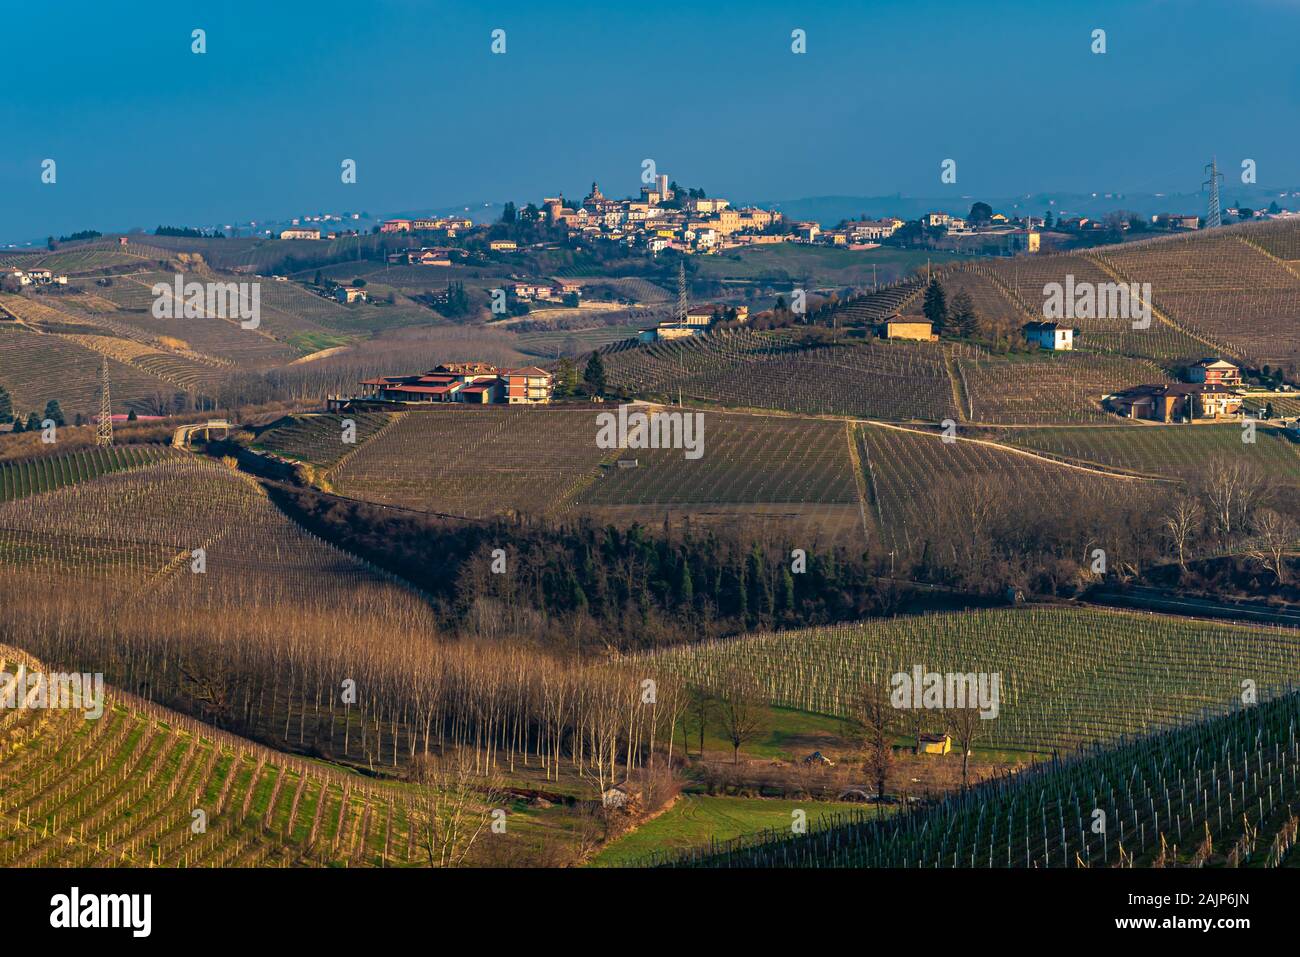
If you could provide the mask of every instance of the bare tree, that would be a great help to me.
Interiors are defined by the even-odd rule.
[[[422,785],[419,796],[410,808],[409,814],[416,841],[431,867],[451,868],[463,865],[474,845],[491,821],[493,813],[503,802],[506,792],[497,777],[474,774],[470,757],[458,750],[454,755],[441,758],[420,756],[416,759],[414,776]]]
[[[946,715],[953,735],[961,748],[962,766],[962,790],[966,789],[968,782],[968,766],[972,747],[982,729],[981,724],[983,720],[978,709],[968,702],[966,707],[954,708],[948,711]]]
[[[686,711],[695,721],[698,729],[699,755],[702,760],[704,753],[704,742],[707,724],[715,709],[715,703],[713,697],[703,688],[696,686],[691,686],[689,693],[689,701]]]
[[[1262,565],[1274,575],[1278,585],[1286,584],[1289,572],[1287,558],[1289,552],[1297,546],[1298,530],[1295,522],[1289,517],[1271,509],[1260,511],[1255,524],[1255,533],[1247,548],[1247,555]]]
[[[1199,532],[1204,515],[1204,511],[1199,502],[1191,495],[1183,494],[1175,498],[1164,517],[1161,526],[1177,557],[1179,565],[1183,572],[1187,572],[1186,555],[1189,546]]]
[[[1248,526],[1253,509],[1267,498],[1268,488],[1265,476],[1253,464],[1238,457],[1218,456],[1208,462],[1202,481],[1202,490],[1216,530],[1227,545],[1234,535]]]
[[[733,744],[733,764],[738,764],[739,747],[754,737],[762,729],[766,715],[764,704],[758,685],[750,674],[738,666],[732,666],[724,676],[718,708],[719,716],[725,736]]]
[[[864,771],[875,784],[878,797],[883,798],[889,772],[893,762],[893,738],[901,722],[899,713],[891,703],[888,691],[881,685],[872,684],[865,688],[856,703],[850,717],[850,732],[862,751]]]

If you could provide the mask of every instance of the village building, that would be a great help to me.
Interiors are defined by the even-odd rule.
[[[549,402],[553,391],[553,376],[545,370],[535,366],[500,370],[499,377],[505,401],[509,404],[544,404]]]
[[[283,240],[319,240],[321,236],[320,228],[311,227],[294,226],[283,230],[279,233],[279,238]]]
[[[360,381],[364,391],[362,398],[406,403],[539,404],[550,403],[554,388],[554,376],[541,368],[498,369],[487,363],[477,362],[444,363],[425,373],[407,376],[384,376]]]
[[[339,286],[334,289],[334,296],[339,302],[349,304],[356,302],[364,302],[369,300],[365,289],[348,286]]]
[[[517,242],[510,240],[493,240],[489,242],[489,249],[493,251],[500,251],[511,252],[516,251],[518,247]]]
[[[1124,417],[1169,423],[1177,421],[1189,422],[1198,419],[1217,419],[1237,415],[1242,409],[1242,399],[1234,390],[1222,385],[1201,383],[1142,385],[1105,397],[1104,405]]]
[[[1069,351],[1073,349],[1073,329],[1054,322],[1030,322],[1024,326],[1023,331],[1028,342],[1037,344],[1043,349],[1055,351]]]
[[[950,753],[952,749],[952,737],[947,734],[934,734],[924,733],[919,736],[919,753],[943,755]]]
[[[48,268],[35,268],[27,271],[15,270],[11,273],[11,277],[19,286],[36,285],[65,285],[69,282],[67,275],[56,275]]]
[[[878,327],[878,333],[883,338],[922,341],[937,341],[937,336],[933,334],[932,323],[927,319],[912,317],[895,316],[888,319]]]
[[[1199,361],[1188,368],[1186,377],[1189,382],[1213,384],[1233,388],[1242,386],[1241,369],[1232,363],[1219,358],[1206,358]]]

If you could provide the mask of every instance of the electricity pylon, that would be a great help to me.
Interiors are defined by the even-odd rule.
[[[1217,168],[1217,158],[1212,158],[1212,162],[1205,167],[1205,171],[1209,173],[1210,177],[1203,186],[1208,186],[1210,190],[1209,202],[1206,220],[1206,228],[1216,228],[1222,225],[1219,185],[1224,175]]]
[[[105,356],[102,361],[102,391],[100,412],[97,424],[96,444],[100,446],[111,446],[113,442],[113,432],[107,359]]]

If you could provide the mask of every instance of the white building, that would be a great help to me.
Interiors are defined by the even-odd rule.
[[[1041,348],[1054,351],[1069,351],[1073,349],[1073,329],[1054,322],[1031,322],[1024,327],[1025,338],[1030,342],[1036,342]]]

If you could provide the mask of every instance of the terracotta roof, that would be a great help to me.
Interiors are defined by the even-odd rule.
[[[428,386],[414,385],[400,385],[391,387],[390,391],[402,393],[431,394],[445,394],[458,388],[457,384],[451,385]]]

